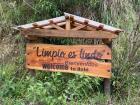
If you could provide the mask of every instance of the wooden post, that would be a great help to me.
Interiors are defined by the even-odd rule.
[[[110,105],[112,105],[111,96],[110,97],[111,93],[111,80],[107,78],[104,78],[104,88],[105,96],[106,94],[108,101],[107,99],[107,104]],[[109,48],[112,49],[112,40],[108,39],[103,39],[103,43],[107,45],[108,45]],[[106,62],[110,62],[110,60],[105,60]],[[111,70],[107,71],[109,72],[113,71]]]
[[[35,70],[33,69],[28,69],[28,73],[32,76],[34,77],[36,74]]]
[[[110,79],[106,78],[104,78],[104,89],[105,95],[106,95],[108,100],[107,101],[108,105],[111,105],[111,99],[110,95],[111,91],[111,86],[110,88],[111,83]]]
[[[70,17],[69,16],[65,16],[66,20],[66,28],[65,26],[66,30],[70,30],[71,28]]]

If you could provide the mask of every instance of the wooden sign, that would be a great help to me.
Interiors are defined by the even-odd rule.
[[[122,30],[108,25],[91,20],[71,14],[67,13],[63,13],[66,15],[46,20],[36,22],[15,27],[15,29],[19,29],[22,35],[27,39],[30,44],[26,44],[26,67],[30,70],[39,70],[55,72],[75,73],[82,74],[90,76],[103,77],[104,79],[104,90],[106,95],[110,95],[110,86],[111,70],[112,66],[111,62],[112,56],[111,52],[112,46],[112,39],[114,39],[118,37],[118,35]],[[40,44],[36,44],[36,42],[44,43],[39,41],[41,39],[45,40],[46,36],[48,38],[69,38],[80,39],[78,38],[87,39],[99,40],[102,42],[100,43],[99,41],[98,45],[60,45]],[[101,44],[103,42],[105,45]],[[110,100],[112,99],[107,99]]]
[[[41,44],[27,44],[26,49],[26,67],[30,69],[34,69],[48,71],[59,72],[74,73],[83,74],[91,76],[95,76],[99,77],[110,78],[111,76],[111,63],[109,62],[104,62],[105,58],[106,60],[110,60],[111,58],[111,50],[108,46],[104,45],[59,45]]]

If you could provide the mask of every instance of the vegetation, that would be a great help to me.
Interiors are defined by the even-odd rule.
[[[140,8],[140,0],[0,0],[0,105],[65,105],[102,105],[106,105],[106,98],[103,93],[102,79],[72,74],[58,73],[48,73],[37,71],[36,77],[32,77],[27,71],[24,66],[24,61],[25,39],[17,32],[11,28],[16,25],[23,24],[40,20],[48,19],[54,17],[63,15],[63,12],[66,12],[78,15],[120,28],[124,30],[116,40],[114,40],[113,47],[113,64],[112,91],[112,100],[115,105],[139,105],[140,101],[140,75],[139,71],[140,67]],[[75,40],[66,39],[61,41],[59,40],[50,40],[51,43],[60,43],[64,44],[81,43],[86,42],[80,39],[76,42]],[[89,39],[87,42],[90,43]]]

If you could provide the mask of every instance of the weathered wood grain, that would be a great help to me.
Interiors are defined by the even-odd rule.
[[[117,35],[109,32],[103,31],[99,30],[101,31],[85,31],[77,30],[79,31],[69,30],[55,30],[39,29],[28,29],[26,30],[22,30],[21,33],[23,35],[27,35],[39,37],[63,37],[78,38],[92,38],[107,39],[112,39],[117,37]]]
[[[65,30],[63,28],[55,24],[51,24],[52,27],[57,29],[60,30]]]
[[[73,20],[80,23],[84,23],[86,19],[87,22],[88,20],[88,25],[92,27],[98,28],[101,24],[102,25],[104,26],[103,29],[109,32],[116,32],[117,30],[118,33],[122,32],[122,30],[118,28],[112,27],[108,25],[101,23],[88,19],[78,16],[71,14],[67,13],[63,13],[65,14],[65,16],[73,17]]]
[[[35,69],[47,71],[57,72],[75,73],[87,75],[92,76],[102,77],[106,78],[110,78],[111,76],[111,63],[109,62],[103,62],[96,60],[99,59],[111,59],[111,50],[105,45],[73,45],[69,46],[63,45],[58,45],[40,44],[27,44],[26,49],[26,67],[30,69]],[[93,56],[90,56],[91,55]]]
[[[88,25],[80,25],[72,29],[73,30],[77,31],[78,30],[79,30],[87,26]]]

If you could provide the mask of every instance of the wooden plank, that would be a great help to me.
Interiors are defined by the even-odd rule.
[[[42,27],[45,29],[49,29],[54,27],[50,25],[49,25],[45,26]],[[66,22],[62,22],[60,23],[55,24],[59,26],[63,26],[67,23]]]
[[[90,26],[86,25],[86,27],[85,27],[81,30],[92,31],[97,31],[96,28],[94,28]],[[81,24],[79,23],[75,22],[74,21],[73,26],[78,27],[79,25],[83,25],[85,24]]]
[[[83,28],[87,26],[85,25],[80,25],[76,27],[71,30],[76,30],[74,31],[79,30]]]
[[[95,59],[111,59],[111,50],[105,45],[82,45],[70,45],[72,46],[58,45],[40,44],[27,44],[26,49],[26,67],[30,69],[35,69],[47,71],[57,72],[75,73],[87,75],[92,76],[102,77],[106,78],[110,78],[111,76],[111,64],[112,63],[100,62]]]
[[[102,38],[108,39],[112,39],[117,37],[117,35],[109,32],[103,31],[84,31],[78,30],[80,31],[66,30],[54,30],[38,29],[28,29],[26,30],[22,30],[21,33],[23,35],[30,35],[38,37],[63,37],[78,38],[95,38],[104,39]]]
[[[65,30],[63,28],[55,24],[51,24],[51,26],[59,30]]]
[[[111,60],[111,52],[110,48],[106,45],[60,45],[44,44],[27,44],[27,48],[28,47],[32,49],[32,47],[39,46],[41,50],[42,49],[45,49],[43,50],[47,49],[47,51],[50,50],[50,51],[53,50],[57,50],[58,48],[58,52],[60,49],[65,52],[69,52],[70,50],[75,52],[78,56],[79,59],[90,59],[88,60],[95,59],[106,59]]]

